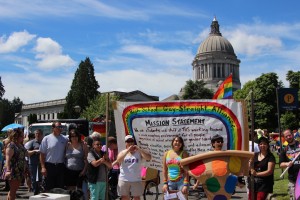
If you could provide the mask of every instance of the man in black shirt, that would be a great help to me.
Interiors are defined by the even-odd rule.
[[[288,143],[288,145],[284,148],[280,154],[280,158],[279,163],[280,163],[280,167],[283,168],[289,167],[288,172],[288,176],[289,182],[288,186],[289,190],[290,199],[295,199],[294,195],[295,189],[295,184],[300,166],[300,161],[299,157],[294,161],[293,161],[297,156],[300,151],[300,146],[299,142],[294,139],[294,135],[292,134],[291,130],[287,129],[283,133],[285,139]]]

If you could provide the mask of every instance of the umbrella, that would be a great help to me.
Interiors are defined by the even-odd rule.
[[[0,131],[8,131],[9,129],[24,128],[24,126],[20,124],[13,123],[8,125],[1,129],[3,130]]]

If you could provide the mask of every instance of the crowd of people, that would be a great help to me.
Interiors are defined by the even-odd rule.
[[[81,135],[75,127],[70,129],[66,136],[61,134],[61,122],[54,122],[52,125],[52,133],[48,135],[44,136],[42,130],[38,129],[32,133],[29,141],[24,142],[24,134],[22,129],[9,129],[7,138],[0,142],[0,147],[4,154],[0,156],[0,162],[4,163],[1,178],[6,181],[6,189],[8,189],[7,199],[12,200],[16,199],[16,193],[21,184],[25,182],[30,190],[36,195],[43,191],[46,192],[56,188],[61,188],[67,190],[82,190],[85,199],[98,200],[102,200],[106,199],[106,191],[109,183],[110,189],[115,196],[119,196],[123,200],[127,200],[132,197],[135,200],[139,200],[144,190],[142,182],[142,160],[151,160],[151,154],[147,151],[140,148],[136,143],[133,136],[127,135],[124,139],[126,148],[122,151],[118,151],[117,140],[113,137],[108,137],[107,145],[103,145],[101,141],[101,135],[96,132],[82,140]],[[262,135],[258,138],[251,138],[250,144],[255,146],[249,150],[255,152],[254,156],[249,162],[249,176],[253,176],[254,186],[249,192],[249,199],[265,200],[273,192],[274,178],[275,158],[270,149],[270,141],[267,135]],[[171,142],[171,149],[165,151],[162,161],[163,170],[162,171],[163,182],[162,193],[171,193],[175,191],[181,191],[183,195],[187,196],[190,188],[190,177],[180,164],[180,160],[189,156],[184,147],[184,141],[182,137],[176,135]],[[288,178],[289,182],[288,186],[290,199],[295,199],[295,186],[296,180],[300,166],[300,156],[298,157],[300,150],[300,142],[293,136],[295,135],[288,129],[283,131],[283,135],[287,144],[280,153],[279,158],[279,163],[281,168],[288,168]],[[219,135],[214,135],[211,139],[212,151],[221,151],[224,143],[223,137]],[[203,183],[196,182],[192,189],[196,189],[198,185]]]

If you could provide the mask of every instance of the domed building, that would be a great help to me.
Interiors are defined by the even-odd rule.
[[[194,80],[203,80],[207,84],[206,87],[215,91],[216,91],[219,85],[231,74],[233,78],[233,91],[241,88],[239,69],[240,60],[237,57],[231,44],[227,39],[223,37],[219,29],[219,25],[215,16],[211,24],[211,30],[208,37],[201,43],[192,64],[193,68],[193,75]]]

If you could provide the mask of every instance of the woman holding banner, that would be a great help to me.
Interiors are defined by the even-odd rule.
[[[189,184],[189,177],[187,172],[183,170],[183,169],[180,165],[180,160],[188,157],[188,153],[187,152],[183,150],[184,146],[184,143],[182,137],[178,136],[174,138],[173,139],[171,143],[172,149],[168,151],[165,152],[163,160],[163,172],[164,184],[162,190],[164,193],[168,193],[170,191],[180,191],[187,196]]]
[[[275,158],[273,154],[271,153],[268,139],[264,137],[261,137],[258,141],[260,152],[255,153],[254,158],[249,162],[250,166],[254,167],[250,169],[250,173],[254,176],[254,199],[259,200],[265,200],[267,197],[269,193],[273,193],[274,176]],[[249,194],[249,199],[251,199],[251,191]],[[253,161],[253,166],[252,164]]]

